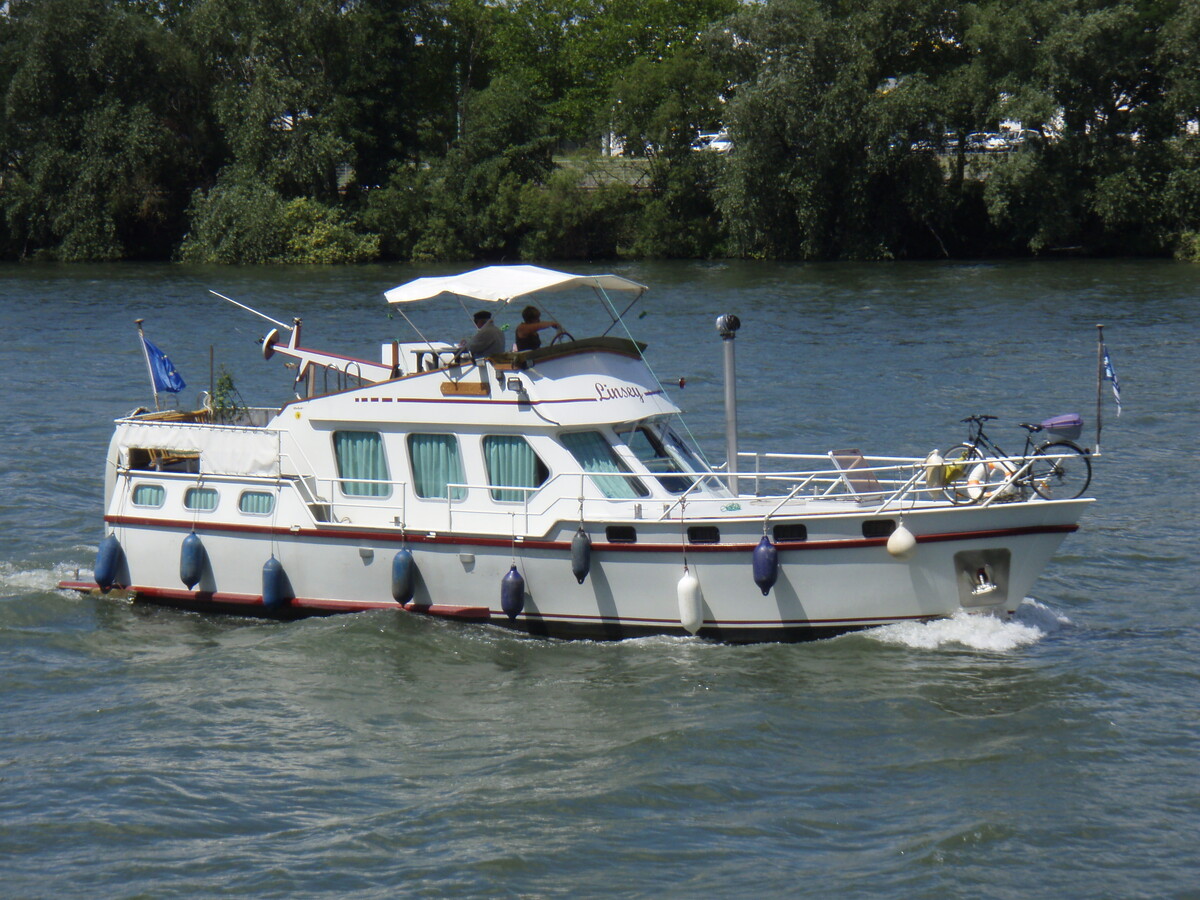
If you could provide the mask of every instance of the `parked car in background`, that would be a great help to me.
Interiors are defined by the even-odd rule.
[[[692,144],[691,149],[697,151],[728,152],[732,150],[733,144],[728,132],[722,131],[717,133],[705,134],[700,134]]]

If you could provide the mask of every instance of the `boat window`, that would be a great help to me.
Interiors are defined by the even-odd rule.
[[[773,529],[774,540],[777,542],[799,542],[807,540],[807,529],[805,524],[801,523],[776,524]]]
[[[243,513],[254,515],[268,515],[273,513],[275,498],[272,493],[246,490],[239,495],[239,510]]]
[[[636,530],[633,526],[611,525],[606,527],[606,540],[611,543],[637,543],[637,538]]]
[[[707,463],[701,459],[688,443],[681,438],[669,427],[663,427],[661,433],[662,442],[668,453],[675,457],[685,471],[696,472],[707,472],[711,471]],[[711,490],[724,491],[724,484],[716,477],[705,478],[705,487]]]
[[[536,488],[545,482],[549,476],[548,470],[524,437],[513,435],[492,435],[483,437],[483,448],[489,483],[492,487],[491,495],[494,500],[519,502],[524,500],[531,491],[504,488]]]
[[[411,434],[408,439],[409,450],[413,472],[413,485],[417,497],[462,500],[467,492],[464,487],[449,488],[451,484],[463,484],[465,480],[457,437],[447,434]]]
[[[195,487],[187,489],[184,499],[184,507],[190,510],[209,511],[216,509],[218,498],[218,493],[216,489]]]
[[[713,544],[720,543],[720,535],[719,528],[715,526],[690,526],[687,530],[687,539],[689,543],[700,544]]]
[[[867,520],[862,523],[862,533],[865,538],[880,538],[889,536],[896,530],[896,522],[891,519],[882,519],[878,520]]]
[[[157,508],[163,506],[165,499],[165,489],[162,485],[138,484],[133,488],[132,503],[137,506]]]
[[[630,470],[618,457],[612,447],[599,431],[563,433],[562,438],[563,443],[583,469],[608,499],[629,499],[648,496],[649,492],[638,478],[626,477]]]
[[[380,433],[375,432],[339,431],[333,434],[337,466],[343,494],[349,496],[382,497],[390,496],[391,489],[386,458]]]
[[[657,479],[664,489],[672,493],[681,493],[691,487],[695,480],[684,475],[670,474],[688,471],[691,467],[685,467],[674,454],[669,453],[660,438],[647,426],[639,426],[622,430],[618,430],[618,434],[637,458]]]

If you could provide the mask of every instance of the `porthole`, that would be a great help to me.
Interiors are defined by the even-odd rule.
[[[135,506],[157,508],[162,507],[165,501],[165,489],[162,485],[146,484],[136,484],[132,493],[132,502]]]
[[[873,520],[864,521],[862,525],[862,533],[864,538],[885,538],[891,535],[896,529],[896,524],[894,520],[888,519]]]
[[[218,492],[212,488],[194,488],[188,488],[183,502],[186,509],[198,511],[210,511],[216,508],[218,500]]]
[[[801,542],[807,540],[807,530],[806,525],[799,523],[776,524],[773,529],[773,535],[775,543],[784,542]]]
[[[637,539],[636,529],[632,526],[614,525],[606,526],[606,538],[609,543],[636,543]]]
[[[242,492],[239,497],[238,506],[240,512],[251,515],[270,515],[274,510],[275,496],[271,493],[247,490]]]

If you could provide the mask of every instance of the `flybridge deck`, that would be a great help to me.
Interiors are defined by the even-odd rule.
[[[651,633],[696,633],[723,640],[793,640],[891,621],[949,615],[962,608],[1012,611],[1088,502],[1021,496],[1018,467],[1007,470],[1008,484],[990,484],[970,505],[957,505],[943,488],[945,466],[930,460],[866,457],[855,451],[736,455],[737,466],[710,467],[691,443],[676,406],[645,361],[645,345],[612,333],[474,361],[458,347],[425,341],[381,343],[380,361],[354,359],[305,347],[299,321],[268,333],[263,356],[294,360],[297,399],[277,409],[142,414],[117,420],[106,469],[106,536],[95,575],[99,588],[125,587],[141,600],[281,617],[387,607],[490,622],[538,634],[611,638]],[[387,293],[393,303],[419,302],[450,292],[502,303],[535,291],[591,287],[612,328],[624,322],[610,291],[640,297],[643,287],[618,276],[578,276],[530,267],[491,267],[459,278],[422,279]]]

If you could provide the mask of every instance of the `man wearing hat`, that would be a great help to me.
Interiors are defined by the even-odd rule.
[[[476,313],[472,318],[478,330],[461,344],[471,355],[472,359],[487,358],[504,352],[505,342],[501,330],[493,323],[491,313],[485,310]]]

